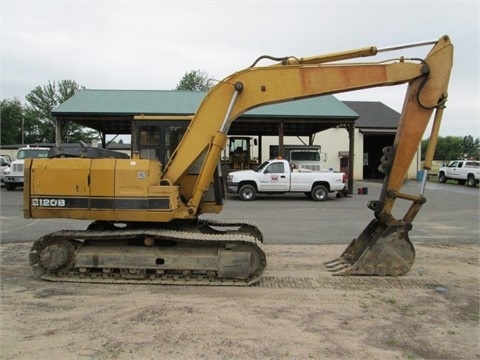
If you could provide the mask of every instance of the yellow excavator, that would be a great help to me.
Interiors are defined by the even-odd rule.
[[[175,127],[161,127],[155,119],[140,118],[132,123],[132,155],[128,158],[119,157],[104,149],[82,148],[76,152],[56,148],[48,159],[29,159],[25,161],[24,201],[24,218],[60,218],[93,220],[87,230],[63,230],[46,235],[34,242],[28,258],[34,271],[40,278],[56,281],[212,285],[250,285],[259,281],[266,266],[266,254],[262,245],[263,235],[253,223],[232,221],[219,222],[199,219],[200,214],[221,212],[225,199],[220,160],[231,123],[244,112],[263,105],[374,87],[408,84],[402,112],[393,146],[385,149],[380,168],[386,175],[379,200],[368,203],[375,216],[358,238],[354,239],[339,258],[325,265],[337,275],[360,275],[397,276],[408,272],[414,262],[415,252],[408,236],[414,218],[424,202],[425,175],[419,195],[410,195],[399,192],[406,174],[432,116],[434,120],[424,167],[426,171],[430,168],[442,115],[447,98],[447,89],[453,61],[453,46],[447,35],[437,40],[380,49],[375,47],[305,58],[262,56],[249,67],[226,78],[209,91],[184,132]],[[414,46],[431,46],[428,55],[423,59],[401,57],[387,61],[352,63],[345,61]],[[178,147],[170,142],[166,165],[159,160],[157,147],[165,133],[171,134],[177,132]],[[404,217],[397,219],[391,213],[397,198],[413,202]],[[256,66],[264,57],[276,61],[272,66]],[[61,129],[61,125],[57,124],[57,145]]]

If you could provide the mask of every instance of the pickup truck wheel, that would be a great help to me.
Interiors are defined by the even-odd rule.
[[[442,172],[443,173],[439,173],[438,177],[438,181],[441,183],[446,183],[447,180],[444,173]]]
[[[12,183],[5,183],[5,187],[7,190],[8,191],[14,191],[16,189],[16,185]]]
[[[238,194],[241,200],[246,201],[251,201],[255,199],[256,195],[256,190],[254,186],[247,184],[240,187],[239,192]]]
[[[323,201],[327,200],[328,196],[328,191],[326,187],[322,185],[318,185],[314,187],[311,192],[312,200],[317,201]]]
[[[477,183],[476,179],[473,177],[475,176],[469,175],[467,181],[467,185],[470,187],[476,187]]]

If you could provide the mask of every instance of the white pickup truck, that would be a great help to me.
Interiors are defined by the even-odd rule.
[[[32,147],[29,146],[18,149],[16,160],[13,161],[8,168],[5,169],[3,175],[3,181],[8,192],[15,190],[17,186],[23,186],[24,176],[24,158],[46,158],[48,155],[50,149],[46,147]]]
[[[250,201],[255,199],[257,194],[280,194],[290,192],[299,192],[316,201],[323,201],[327,199],[330,192],[341,191],[345,190],[345,185],[346,177],[344,173],[336,172],[320,172],[301,169],[292,169],[288,161],[276,159],[267,161],[262,164],[255,170],[243,170],[230,172],[227,178],[227,188],[229,193],[238,195],[241,200]]]
[[[466,184],[471,187],[475,187],[478,185],[480,177],[480,161],[468,160],[457,160],[451,162],[446,166],[440,168],[438,174],[438,179],[440,183],[444,183],[450,179],[457,180],[459,184],[463,185]]]

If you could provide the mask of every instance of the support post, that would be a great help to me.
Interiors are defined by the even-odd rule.
[[[55,146],[58,148],[60,148],[62,144],[62,136],[61,138],[63,127],[60,119],[56,118],[56,122],[55,139]]]
[[[284,149],[284,130],[283,123],[280,123],[279,128],[279,145],[278,156],[281,156],[283,159]]]
[[[348,181],[348,192],[353,195],[353,184],[354,164],[355,140],[354,142],[355,134],[355,128],[354,124],[347,124],[347,128],[349,136],[349,149],[348,170],[348,175],[347,173]]]

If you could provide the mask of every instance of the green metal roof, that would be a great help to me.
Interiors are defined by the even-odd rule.
[[[194,115],[207,93],[206,92],[151,90],[82,90],[53,110],[52,114],[59,119],[75,122],[84,126],[95,129],[106,134],[130,134],[133,115],[162,115],[167,116]],[[357,113],[331,95],[324,96],[263,106],[250,110],[234,121],[229,130],[230,135],[277,135],[280,123],[282,123],[285,135],[300,136],[310,135],[346,123],[353,123],[358,117]]]
[[[52,112],[53,115],[77,114],[123,114],[127,115],[150,114],[162,115],[160,114],[177,115],[193,114],[205,95],[203,92],[175,91],[140,90],[82,90],[56,108]]]
[[[153,115],[189,115],[194,114],[207,93],[206,92],[188,91],[142,90],[82,90],[52,111],[53,116],[72,114],[80,115],[106,114],[113,115],[118,114],[131,115],[146,114]],[[312,98],[264,106],[248,111],[244,116],[293,117],[339,118],[355,119],[359,117],[355,112],[331,95]]]
[[[323,96],[300,100],[285,102],[271,105],[267,105],[253,109],[245,114],[245,116],[268,117],[297,118],[328,118],[332,119],[336,118],[349,119],[357,119],[359,116],[355,112],[331,95],[325,95]]]

